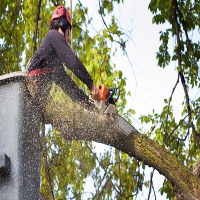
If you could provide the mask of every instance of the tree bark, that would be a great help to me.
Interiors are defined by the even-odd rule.
[[[61,135],[66,139],[71,140],[82,140],[93,141],[101,143],[112,146],[143,162],[147,165],[156,169],[160,173],[166,177],[171,183],[181,194],[182,199],[193,200],[200,199],[200,180],[182,163],[172,154],[168,151],[162,146],[145,135],[140,133],[136,131],[128,135],[121,130],[118,126],[114,125],[114,121],[103,114],[84,110],[82,106],[72,102],[69,98],[62,99],[62,102],[55,101],[51,96],[47,102],[45,113],[46,120],[52,124],[56,128],[60,131]]]

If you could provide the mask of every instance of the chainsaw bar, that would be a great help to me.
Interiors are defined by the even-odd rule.
[[[104,114],[113,121],[114,125],[118,126],[127,136],[131,134],[133,132],[138,132],[131,124],[118,114],[118,110],[116,108],[114,104],[110,104],[106,105],[104,101],[102,100],[98,101],[95,101],[94,103],[96,107],[100,110],[100,113]]]
[[[138,132],[131,124],[122,117],[119,115],[118,114],[114,122],[116,126],[117,125],[121,130],[125,131],[124,132],[127,136],[131,134],[133,132]]]

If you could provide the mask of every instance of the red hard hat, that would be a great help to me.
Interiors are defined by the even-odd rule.
[[[67,9],[63,6],[57,6],[53,13],[51,20],[55,19],[56,18],[60,18],[58,17],[64,16],[70,25],[70,27],[72,27],[70,14],[69,13]]]

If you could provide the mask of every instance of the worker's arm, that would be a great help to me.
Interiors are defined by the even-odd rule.
[[[96,93],[96,90],[91,77],[86,69],[82,63],[76,56],[75,54],[71,49],[65,40],[65,39],[62,34],[55,30],[52,30],[51,40],[51,44],[54,49],[59,56],[61,60],[66,66],[69,70],[70,70],[85,84],[86,84],[92,93]]]

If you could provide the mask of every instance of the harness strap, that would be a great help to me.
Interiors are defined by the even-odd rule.
[[[32,71],[28,73],[28,76],[32,77],[33,76],[41,75],[55,71],[54,70],[54,68],[49,68],[45,67],[47,68],[41,68],[33,70]]]

